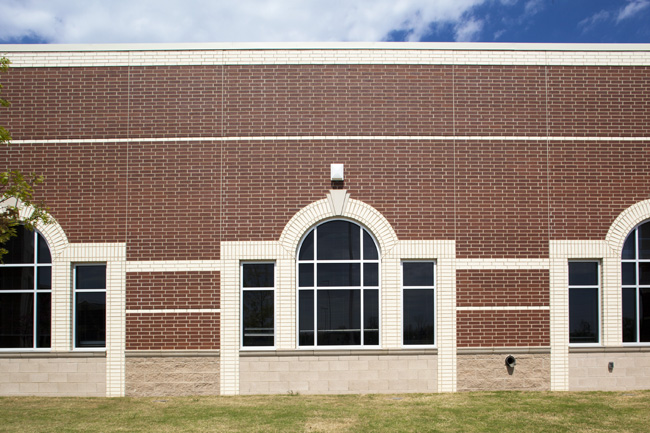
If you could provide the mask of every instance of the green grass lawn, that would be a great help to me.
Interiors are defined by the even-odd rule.
[[[650,432],[650,390],[620,393],[594,393],[502,392],[439,394],[316,396],[296,395],[266,396],[126,398],[60,398],[8,397],[0,398],[0,432],[185,432],[379,432],[594,432]]]

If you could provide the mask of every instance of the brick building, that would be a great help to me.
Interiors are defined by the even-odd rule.
[[[385,44],[283,45],[210,44],[206,45],[0,46],[13,65],[0,79],[12,107],[0,110],[0,123],[12,132],[15,144],[0,149],[3,168],[43,174],[47,181],[37,190],[56,221],[15,240],[0,273],[0,395],[152,395],[175,394],[428,392],[495,389],[570,390],[650,388],[650,108],[650,45]]]

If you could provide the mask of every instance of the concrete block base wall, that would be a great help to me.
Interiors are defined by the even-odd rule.
[[[18,357],[0,357],[0,395],[7,396],[53,396],[106,397],[106,363],[105,354],[101,353],[96,356],[88,356],[80,357],[72,355],[66,356],[53,354],[41,355],[30,355],[24,354]]]
[[[351,394],[374,393],[426,393],[437,392],[437,354],[346,354],[334,352],[307,356],[303,353],[293,352],[289,355],[263,355],[242,353],[240,357],[240,394],[285,394],[289,393],[312,394]]]
[[[590,352],[575,352],[569,354],[569,390],[574,391],[617,391],[650,389],[650,351],[619,351],[598,349],[598,351]],[[610,362],[615,363],[611,371],[608,367]]]
[[[511,390],[545,391],[550,390],[550,353],[543,353],[513,354],[516,359],[516,364],[512,369],[505,365],[505,359],[508,353],[500,354],[459,354],[457,358],[458,391],[478,391]]]
[[[199,356],[193,355],[155,353],[153,354],[127,354],[126,361],[126,395],[134,397],[153,396],[213,395],[219,395],[219,355],[207,354]]]

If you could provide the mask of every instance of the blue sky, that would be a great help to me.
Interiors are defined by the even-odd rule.
[[[0,43],[162,43],[185,42],[265,42],[408,41],[521,42],[598,43],[650,43],[650,0],[0,0],[0,15],[4,18],[0,33]]]

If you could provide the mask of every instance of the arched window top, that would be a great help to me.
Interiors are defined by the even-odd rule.
[[[629,234],[624,243],[622,254],[622,259],[650,259],[650,221],[645,221],[639,225]]]
[[[32,264],[36,263],[43,264],[47,264],[51,263],[51,256],[49,247],[44,237],[37,230],[31,231],[21,225],[16,228],[17,235],[13,237],[3,246],[8,252],[3,258],[4,264]]]
[[[298,259],[302,261],[315,259],[320,261],[339,260],[348,261],[365,260],[379,260],[379,255],[375,241],[368,231],[357,224],[346,220],[331,220],[323,223],[313,228],[304,238],[299,250]]]

